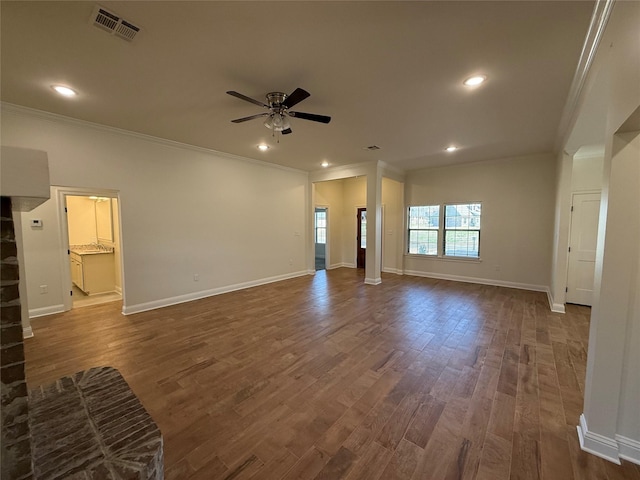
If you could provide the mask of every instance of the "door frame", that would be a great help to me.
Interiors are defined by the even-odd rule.
[[[328,270],[330,266],[329,264],[330,252],[330,220],[329,205],[316,204],[314,207],[313,225],[314,227],[313,231],[314,241],[314,270],[315,268],[315,232],[316,234],[315,215],[316,209],[326,209],[326,232],[325,255],[325,270]]]
[[[385,204],[382,204],[381,207],[381,235],[380,250],[381,268],[382,272],[384,268],[384,261],[385,257],[384,253],[385,241]],[[355,236],[356,240],[355,244],[353,268],[357,268],[357,259],[359,244],[358,235],[359,219],[359,215],[358,213],[360,209],[367,209],[366,205],[355,205],[355,216],[357,220],[355,226]],[[365,259],[365,265],[364,267],[366,271],[366,256]]]
[[[361,217],[361,212],[366,212],[367,210],[366,206],[362,207],[356,207],[356,249],[355,262],[356,268],[362,268],[366,269],[366,246],[364,252],[364,260],[362,266],[360,266],[358,261],[359,259],[361,247]]]
[[[574,200],[575,195],[599,195],[600,199],[600,202],[602,202],[602,190],[584,190],[582,191],[572,191],[570,196],[571,202],[570,204],[572,209],[569,221],[567,256],[567,269],[565,283],[565,303],[574,303],[569,301],[567,297],[569,285],[569,281],[571,266],[571,253],[570,249],[572,241],[573,230],[575,225],[574,220],[573,210]],[[598,218],[598,222],[600,222],[600,218]]]
[[[125,304],[125,297],[124,262],[124,246],[122,240],[123,235],[122,226],[122,203],[119,195],[119,191],[108,189],[76,187],[60,187],[52,186],[55,191],[56,207],[58,218],[58,224],[61,243],[60,255],[62,284],[62,295],[64,311],[70,311],[73,307],[73,301],[70,292],[70,285],[72,284],[71,273],[69,258],[69,244],[68,221],[66,211],[66,196],[99,196],[113,198],[117,199],[119,228],[119,236],[118,240],[120,247],[120,253],[119,257],[121,277],[120,279],[122,292],[123,308]]]

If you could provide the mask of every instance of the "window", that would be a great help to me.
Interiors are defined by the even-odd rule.
[[[360,233],[359,231],[360,237],[360,249],[366,249],[367,229],[367,213],[365,208],[358,209],[360,216]]]
[[[438,204],[434,206],[417,206],[409,207],[408,216],[408,223],[409,227],[408,236],[408,252],[411,254],[434,255],[438,255],[438,248],[439,220],[440,208]]]
[[[444,256],[468,257],[479,258],[480,231],[481,203],[469,203],[467,204],[457,204],[445,205],[444,212]]]
[[[412,254],[448,257],[456,257],[479,258],[481,203],[463,203],[461,204],[446,204],[442,209],[440,205],[420,206],[412,206],[408,208],[408,253]]]
[[[327,209],[315,209],[315,243],[320,244],[326,244],[327,220]]]

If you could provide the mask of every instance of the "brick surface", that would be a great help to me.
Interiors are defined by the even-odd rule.
[[[27,394],[25,379],[24,359],[19,292],[18,288],[19,272],[16,254],[15,234],[11,206],[11,198],[1,197],[0,232],[0,248],[2,252],[0,260],[0,344],[0,408],[2,423],[0,442],[2,451],[0,477],[19,480],[31,478],[31,457]]]
[[[4,343],[0,349],[0,363],[2,366],[9,365],[22,362],[24,361],[24,348],[23,343],[21,340],[20,342],[8,345]]]
[[[3,365],[0,371],[0,380],[3,385],[8,385],[13,383],[17,381],[24,381],[25,375],[24,361],[21,362],[12,364],[13,365]],[[2,396],[4,402],[5,396]]]
[[[19,304],[19,289],[18,282],[17,280],[8,285],[7,282],[3,282],[3,284],[0,290],[0,302],[2,302],[2,307],[4,308],[6,303],[11,304],[7,306]],[[2,263],[2,267],[4,268],[4,263]]]
[[[60,379],[53,384],[36,389],[30,393],[29,413],[32,438],[34,478],[47,480],[85,478],[118,479],[154,479],[161,480],[163,476],[163,441],[160,431],[118,371],[110,367],[97,367]]]
[[[20,309],[19,305],[16,309],[18,313],[18,321],[13,321],[9,318],[6,319],[7,321],[5,326],[4,319],[5,321],[4,311],[14,307],[2,307],[3,311],[3,320],[2,327],[0,331],[0,335],[2,338],[2,344],[9,344],[18,343],[23,341],[23,330],[19,315]]]
[[[0,259],[9,262],[14,263],[12,262],[17,262],[17,246],[15,242],[8,241],[10,242],[2,242],[0,245]]]

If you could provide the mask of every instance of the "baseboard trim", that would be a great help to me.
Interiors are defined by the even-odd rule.
[[[542,292],[549,294],[549,287],[541,285],[529,284],[505,281],[475,277],[470,277],[437,273],[409,270],[404,270],[404,274],[414,276],[467,283],[472,283],[510,288]]]
[[[356,265],[351,263],[339,262],[341,263],[332,264],[326,267],[327,270],[337,269],[338,268],[356,268]]]
[[[49,315],[65,312],[63,303],[58,305],[54,305],[46,307],[38,308],[29,310],[29,318],[31,319]]]
[[[202,291],[187,294],[129,306],[123,306],[122,314],[128,315],[188,302],[205,298],[244,289],[290,279],[308,275],[308,270],[302,271],[255,280]]]
[[[548,288],[547,291],[548,303],[549,301],[550,308],[552,312],[565,314],[566,312],[565,308],[565,304],[561,303],[557,303],[555,302],[550,288]]]
[[[577,427],[577,431],[581,448],[582,450],[619,465],[621,464],[620,459],[619,443],[614,439],[589,431],[587,425],[586,419],[583,413],[580,416],[580,422]]]
[[[27,326],[29,327],[23,327],[23,339],[35,337],[31,326]]]
[[[618,443],[619,457],[630,462],[640,465],[640,442],[621,435],[616,435],[615,438]]]
[[[122,295],[122,288],[119,286],[115,286],[115,287],[114,291],[119,294]]]
[[[403,275],[404,273],[402,269],[390,268],[384,268],[383,267],[382,272],[387,273],[395,274],[399,275]]]
[[[365,278],[364,283],[368,285],[378,285],[382,283],[382,279],[379,277],[377,278]]]

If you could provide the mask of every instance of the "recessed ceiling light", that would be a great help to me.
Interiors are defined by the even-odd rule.
[[[329,166],[328,160],[327,162],[326,160],[322,162],[321,165],[321,166],[325,168]]]
[[[267,151],[270,147],[268,145],[264,144],[261,144],[256,147],[261,151]]]
[[[452,152],[457,150],[459,148],[457,147],[452,145],[452,146],[447,147],[445,150],[448,152]]]
[[[73,97],[77,95],[76,91],[68,87],[61,85],[52,85],[52,88],[59,94],[66,97]]]
[[[483,75],[477,75],[467,78],[463,83],[464,85],[469,86],[477,86],[481,84],[485,81],[487,77]]]

